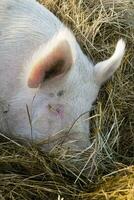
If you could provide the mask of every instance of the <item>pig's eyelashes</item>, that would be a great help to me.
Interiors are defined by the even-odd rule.
[[[65,91],[64,90],[60,90],[57,92],[57,96],[60,97],[64,95]],[[55,94],[51,92],[52,93],[49,93],[50,98],[51,97],[54,97],[55,95]]]
[[[64,90],[60,90],[57,94],[58,97],[60,97],[64,95],[65,91]]]
[[[55,96],[54,93],[49,93],[50,98],[51,97],[54,97]]]

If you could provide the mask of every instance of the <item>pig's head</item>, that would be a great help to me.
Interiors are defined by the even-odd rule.
[[[66,128],[70,128],[76,119],[83,113],[90,111],[92,104],[95,100],[97,96],[100,87],[106,80],[110,78],[119,66],[121,62],[122,58],[124,54],[125,46],[123,40],[119,40],[116,47],[114,54],[108,59],[104,61],[98,63],[94,66],[92,63],[82,52],[72,33],[67,29],[62,29],[59,33],[49,40],[47,44],[42,45],[36,52],[26,66],[24,75],[25,79],[25,84],[27,89],[27,93],[24,96],[25,101],[22,101],[29,106],[32,128],[33,133],[32,134],[35,139],[45,139],[54,135],[58,132]],[[70,136],[71,140],[77,140],[80,142],[80,146],[86,146],[88,142],[88,131],[89,133],[88,119],[86,122],[87,115],[84,115],[73,128],[74,136]],[[21,121],[21,125],[23,126],[23,121]]]

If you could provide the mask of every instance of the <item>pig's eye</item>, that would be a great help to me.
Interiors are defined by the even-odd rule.
[[[60,90],[57,94],[57,96],[61,97],[62,96],[63,96],[65,91],[64,90]]]

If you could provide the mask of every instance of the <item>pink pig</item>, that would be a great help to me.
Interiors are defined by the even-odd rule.
[[[123,57],[125,50],[125,43],[121,38],[117,44],[113,55],[108,59],[93,65],[92,61],[83,53],[72,32],[60,22],[60,20],[44,7],[34,0],[0,0],[0,96],[1,100],[8,106],[7,112],[1,111],[0,115],[4,116],[7,126],[11,133],[23,138],[33,139],[35,141],[50,140],[59,134],[65,138],[64,144],[70,147],[80,150],[87,147],[90,143],[89,138],[89,121],[84,119],[88,118],[88,113],[84,115],[72,126],[74,122],[81,114],[91,110],[92,104],[96,99],[99,90],[102,84],[113,75],[119,66]],[[1,130],[3,130],[3,125],[1,122]]]

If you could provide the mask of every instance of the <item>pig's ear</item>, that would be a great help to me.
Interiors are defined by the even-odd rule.
[[[65,29],[61,31],[49,41],[48,42],[45,46],[40,47],[40,48],[37,53],[33,56],[32,61],[29,68],[30,68],[27,79],[27,83],[30,88],[36,88],[43,82],[47,79],[48,79],[56,77],[61,77],[58,75],[63,75],[68,71],[69,71],[73,64],[74,64],[75,58],[75,51],[74,47],[76,42],[74,37],[72,33],[67,29]]]
[[[120,65],[125,51],[125,42],[121,39],[117,42],[116,48],[112,56],[108,59],[104,61],[100,62],[95,65],[95,77],[97,84],[101,85],[103,83],[108,79],[110,78]]]

